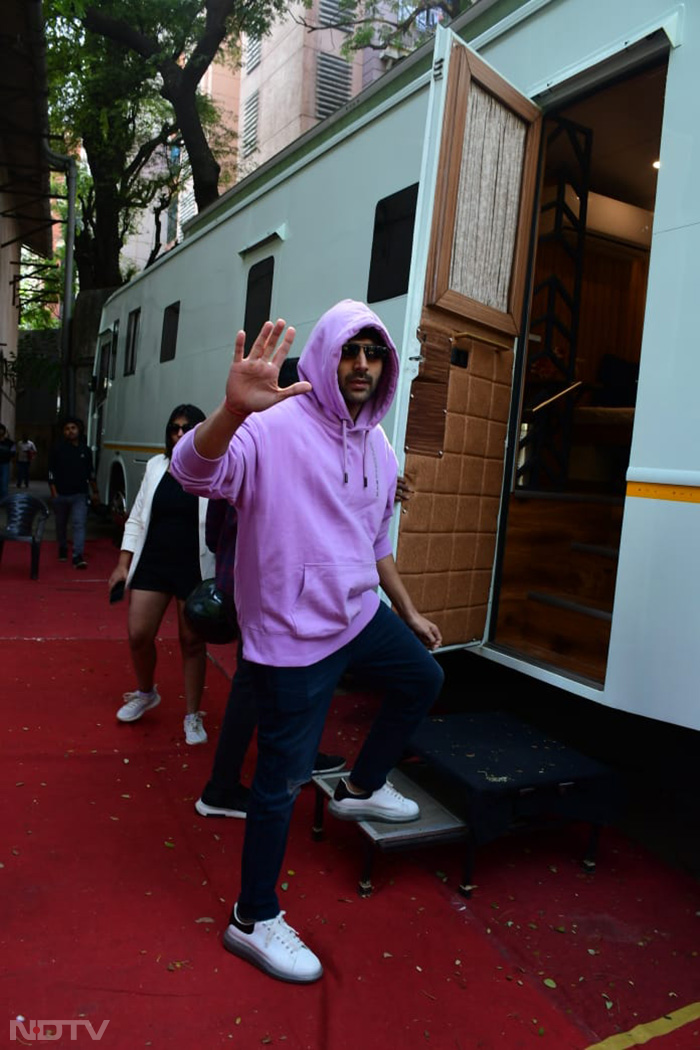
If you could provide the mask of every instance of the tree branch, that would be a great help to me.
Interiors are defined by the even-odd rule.
[[[125,182],[130,182],[136,174],[138,174],[159,145],[165,144],[170,137],[177,132],[179,126],[175,123],[165,123],[158,134],[140,146],[134,157],[124,170]]]
[[[183,70],[183,80],[190,84],[197,85],[214,59],[221,44],[227,36],[226,23],[236,4],[236,0],[206,0],[205,5],[206,17],[205,30],[186,63]]]
[[[158,42],[148,37],[127,23],[103,13],[97,7],[89,6],[85,12],[83,23],[88,30],[112,40],[134,51],[143,57],[149,59],[156,57],[160,52]]]

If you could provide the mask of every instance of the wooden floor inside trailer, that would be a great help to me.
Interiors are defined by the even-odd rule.
[[[520,492],[511,497],[494,641],[498,645],[560,669],[602,682],[605,676],[624,500],[617,496]]]

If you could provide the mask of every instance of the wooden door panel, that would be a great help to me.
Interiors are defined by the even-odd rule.
[[[405,442],[405,472],[416,493],[401,509],[397,564],[418,609],[439,624],[446,646],[479,642],[485,634],[503,478],[506,436],[511,401],[515,338],[520,328],[534,196],[540,121],[538,109],[455,38],[450,56],[439,161],[420,330],[422,363],[412,387]]]

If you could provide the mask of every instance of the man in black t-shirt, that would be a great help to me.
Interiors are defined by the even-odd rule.
[[[88,498],[94,503],[99,502],[91,452],[84,440],[84,423],[75,417],[66,417],[63,426],[63,438],[51,450],[49,457],[49,483],[55,517],[60,560],[67,561],[67,526],[69,514],[72,522],[73,544],[73,566],[81,570],[87,567],[84,555]]]

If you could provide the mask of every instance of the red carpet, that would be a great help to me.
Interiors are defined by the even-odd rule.
[[[123,692],[133,685],[124,633],[125,607],[107,605],[105,580],[115,560],[114,548],[102,540],[89,543],[89,569],[83,574],[55,561],[55,550],[45,543],[40,580],[28,580],[28,551],[10,543],[0,568],[3,720],[0,775],[3,798],[0,915],[5,1019],[89,1019],[95,1029],[110,1020],[101,1042],[110,1048],[283,1047],[293,1050],[343,1050],[347,1047],[457,1050],[538,1048],[584,1050],[618,1034],[605,1050],[650,1043],[661,1050],[689,1050],[700,1045],[699,974],[700,891],[695,881],[669,868],[612,830],[603,837],[597,874],[585,876],[573,861],[580,851],[581,829],[501,840],[477,854],[477,889],[469,902],[454,892],[460,875],[459,846],[378,857],[373,897],[362,901],[355,892],[361,859],[358,829],[326,818],[327,840],[311,841],[313,791],[303,790],[294,816],[283,891],[289,919],[325,963],[325,976],[316,986],[298,987],[276,982],[224,952],[218,942],[237,884],[242,821],[205,821],[192,806],[207,777],[229,681],[215,665],[210,669],[205,704],[210,744],[190,749],[183,742],[180,662],[171,619],[164,627],[157,679],[164,702],[135,725],[117,725],[113,715]],[[375,703],[371,696],[338,696],[326,729],[325,747],[352,756]],[[641,1024],[656,1024],[633,1037],[623,1035]],[[93,1045],[82,1029],[74,1046]]]

